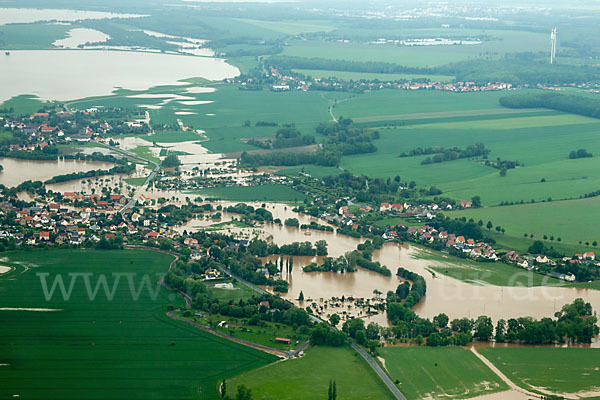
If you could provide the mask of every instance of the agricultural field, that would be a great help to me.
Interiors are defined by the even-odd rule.
[[[82,109],[96,106],[129,108],[138,107],[148,107],[152,124],[167,124],[175,127],[178,118],[192,129],[202,129],[209,139],[202,144],[212,152],[227,153],[258,149],[245,143],[241,139],[273,136],[278,128],[269,126],[255,126],[256,122],[274,122],[280,124],[294,124],[305,134],[313,134],[316,126],[320,123],[331,119],[328,112],[329,105],[336,99],[348,97],[346,93],[294,92],[277,93],[267,90],[242,90],[236,85],[222,85],[216,84],[210,87],[193,85],[160,87],[141,92],[126,91],[102,98],[85,99],[68,104]],[[146,138],[158,142],[169,142],[202,139],[200,135],[193,132],[165,132]],[[246,121],[250,121],[251,126],[244,126]]]
[[[7,50],[20,49],[47,49],[54,48],[53,43],[57,40],[68,37],[68,31],[74,28],[74,26],[68,25],[62,25],[47,23],[35,23],[33,24],[10,24],[0,26],[0,47]]]
[[[434,348],[430,347],[386,347],[380,350],[381,357],[385,360],[384,365],[392,379],[400,381],[399,388],[408,399],[417,399],[456,398],[463,399],[508,390],[508,386],[499,379],[488,367],[469,351],[459,347]]]
[[[306,352],[304,357],[277,363],[270,366],[246,373],[228,381],[228,387],[232,388],[243,384],[250,388],[255,399],[274,400],[294,400],[298,399],[315,400],[326,398],[330,380],[335,380],[338,398],[346,400],[379,400],[392,399],[391,394],[358,353],[347,347],[338,348],[330,347],[311,347]]]
[[[510,265],[503,263],[489,263],[467,260],[437,252],[424,250],[416,254],[414,258],[432,261],[432,265],[428,267],[430,272],[449,276],[456,279],[472,284],[477,285],[486,284],[498,286],[564,286],[564,282],[547,276],[531,272],[523,274],[524,270],[516,266]]]
[[[337,78],[349,80],[376,80],[385,81],[408,80],[427,79],[433,81],[445,82],[454,80],[454,76],[442,75],[430,75],[408,74],[369,73],[345,71],[310,70],[306,69],[294,69],[293,72],[294,72],[315,78]]]
[[[372,39],[373,31],[362,32],[358,29],[353,29],[348,34],[355,38],[360,38],[361,33],[372,38],[350,42],[315,40],[289,40],[289,46],[284,49],[284,55],[308,58],[323,58],[336,60],[384,62],[413,67],[431,67],[478,58],[496,58],[508,52],[537,51],[545,50],[548,42],[547,35],[539,33],[520,31],[508,31],[453,29],[444,30],[434,29],[377,30],[377,35],[381,38],[394,38],[400,35],[407,39],[413,39],[437,37],[475,36],[486,35],[491,39],[475,45],[410,46],[398,46],[391,44],[370,44],[365,42]],[[341,29],[333,33],[343,36],[345,31]]]
[[[586,199],[545,202],[541,203],[463,210],[449,213],[450,216],[472,218],[476,221],[482,219],[487,223],[488,219],[503,226],[506,230],[505,234],[516,237],[523,238],[525,233],[534,235],[534,239],[542,240],[545,236],[552,237],[554,241],[553,245],[564,243],[572,244],[587,243],[591,244],[600,241],[600,233],[597,228],[600,224],[600,216],[598,212],[592,211],[600,209],[600,199],[595,197]]]
[[[535,348],[528,347],[520,348],[497,348],[482,348],[478,351],[495,365],[498,369],[516,384],[525,389],[540,393],[548,394],[547,391],[560,396],[569,396],[578,395],[584,397],[592,397],[597,398],[600,394],[599,390],[600,374],[600,349],[574,348],[551,348],[547,347]]]
[[[201,189],[193,192],[206,198],[236,201],[258,201],[283,202],[302,202],[308,196],[293,189],[288,186],[276,184],[265,184],[267,185],[247,186],[242,186],[220,187]]]
[[[379,128],[381,138],[374,143],[379,150],[375,153],[344,157],[340,166],[354,173],[388,177],[399,175],[407,181],[415,180],[418,185],[427,186],[434,185],[443,190],[445,195],[457,199],[468,199],[479,194],[484,205],[495,205],[504,202],[524,202],[575,198],[595,190],[600,181],[595,158],[569,160],[569,151],[584,147],[593,154],[600,152],[600,138],[596,135],[600,122],[595,119],[551,111],[533,110],[516,114],[510,109],[505,116],[497,104],[498,93],[455,94],[438,92],[414,93],[398,93],[398,102],[392,102],[393,91],[383,95],[374,94],[375,103],[402,104],[415,95],[414,101],[401,111],[411,115],[403,121],[401,126]],[[399,154],[421,147],[456,147],[463,148],[479,142],[491,150],[489,158],[516,161],[525,165],[508,171],[505,177],[499,176],[499,170],[486,166],[479,160],[464,159],[436,164],[421,165],[426,156],[400,158]],[[354,110],[361,109],[356,119],[369,118],[369,122],[390,114],[391,106],[382,106],[385,110],[377,110],[372,117],[367,117],[366,102],[370,93],[338,104],[335,114],[354,118]],[[417,119],[413,119],[414,105],[428,103]],[[462,116],[449,117],[446,111],[455,111]],[[476,118],[468,116],[467,111],[472,113],[477,110]],[[428,120],[427,112],[434,113]],[[436,107],[444,112],[441,116]]]
[[[0,278],[0,302],[3,308],[0,312],[0,363],[5,364],[0,370],[0,398],[16,397],[38,399],[58,398],[63,399],[150,399],[216,399],[218,381],[273,362],[276,357],[228,341],[168,318],[165,314],[168,304],[183,306],[183,300],[161,287],[154,286],[158,277],[166,272],[173,257],[165,254],[141,250],[111,251],[61,250],[42,250],[5,253],[3,263],[16,269]],[[69,290],[71,274],[88,274],[90,289],[98,288],[94,301],[89,299],[83,275],[75,278],[70,299],[65,301],[58,286],[48,302],[37,274],[47,274],[49,291],[56,276],[62,276],[65,281],[65,290]],[[109,294],[114,288],[114,296],[110,302],[104,289],[95,284],[105,275]],[[116,277],[116,273],[131,274],[135,294],[131,292],[127,276]],[[54,310],[49,312],[33,311],[39,308]],[[28,308],[32,311],[14,310],[16,308]],[[141,286],[146,278],[146,287]]]

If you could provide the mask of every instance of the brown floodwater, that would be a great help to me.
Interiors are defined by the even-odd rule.
[[[394,274],[400,266],[423,276],[427,283],[427,294],[414,309],[420,316],[430,318],[442,312],[447,314],[450,318],[489,316],[494,320],[525,316],[530,316],[536,318],[551,317],[565,304],[570,303],[577,298],[582,298],[596,309],[600,309],[600,291],[563,286],[509,287],[468,283],[438,273],[435,278],[426,268],[433,266],[445,266],[444,261],[424,260],[416,257],[422,250],[407,244],[386,243],[380,250],[374,252],[373,259],[388,267]],[[328,272],[303,273],[302,267],[313,261],[309,258],[294,257],[294,267],[290,277],[284,277],[290,281],[289,291],[284,297],[296,300],[301,290],[306,297],[317,299],[352,295],[357,297],[374,298],[373,290],[377,289],[385,294],[389,290],[394,290],[400,281],[396,276],[388,277],[360,268],[356,273],[339,274]],[[259,229],[253,228],[253,234],[260,233],[262,237],[270,238],[279,245],[299,241],[308,241],[313,242],[322,239],[327,241],[329,256],[336,257],[354,249],[362,240],[331,232],[311,231],[307,236],[304,230],[277,225],[269,224]],[[292,212],[290,208],[280,204],[268,204],[268,209],[273,212],[274,216],[283,219],[293,217],[298,218],[301,223],[308,223],[312,218]],[[523,270],[515,269],[515,274],[528,274]]]
[[[74,160],[43,161],[31,160],[24,160],[9,158],[0,158],[0,163],[3,167],[3,171],[0,174],[0,183],[8,187],[14,187],[27,180],[38,181],[44,181],[58,175],[87,171],[97,169],[110,169],[114,164],[102,162],[98,162]]]

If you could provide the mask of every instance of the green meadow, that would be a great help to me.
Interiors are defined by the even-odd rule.
[[[453,80],[454,76],[442,75],[430,75],[408,74],[369,73],[346,71],[311,70],[305,69],[293,69],[294,72],[315,78],[337,78],[349,80],[372,80],[389,81],[404,80],[427,79],[433,81],[447,82]]]
[[[529,347],[517,348],[482,348],[478,350],[503,373],[516,384],[525,389],[539,392],[543,389],[558,394],[579,394],[583,397],[598,397],[598,385],[600,381],[600,349],[574,348]],[[589,391],[594,393],[588,395],[584,393]]]
[[[308,198],[305,194],[297,191],[288,186],[276,184],[264,184],[266,185],[246,186],[219,187],[202,189],[192,192],[206,198],[235,201],[258,201],[281,202],[301,202]]]
[[[459,347],[386,347],[380,350],[381,356],[385,361],[385,366],[392,380],[400,380],[399,388],[408,399],[435,398],[456,398],[463,399],[508,390],[508,386],[499,379],[488,367],[469,351]]]
[[[449,213],[450,216],[472,218],[476,221],[483,219],[486,224],[488,220],[501,225],[506,230],[505,234],[522,238],[525,233],[532,235],[537,239],[543,239],[545,234],[549,239],[553,235],[555,244],[559,243],[556,239],[561,238],[561,242],[573,244],[600,241],[600,233],[598,229],[600,225],[600,214],[596,211],[600,209],[600,200],[597,196],[593,198],[563,201],[556,201],[530,204],[463,210]]]
[[[4,264],[15,267],[14,271],[0,277],[0,302],[3,308],[40,308],[58,310],[49,312],[0,310],[0,363],[7,364],[0,368],[0,398],[21,397],[31,399],[217,399],[217,382],[274,361],[276,357],[231,342],[170,319],[165,314],[169,304],[183,306],[183,300],[156,284],[158,277],[164,274],[173,258],[165,254],[141,250],[110,251],[62,250],[40,250],[5,253]],[[46,274],[49,289],[57,276],[63,276],[68,291],[73,274],[84,274],[76,276],[70,298],[66,302],[58,288],[49,301],[45,298],[38,274]],[[115,292],[111,299],[100,285],[93,302],[88,295],[83,275],[88,276],[92,294],[101,276],[105,276],[109,293]],[[127,276],[131,276],[132,294]]]
[[[327,397],[328,384],[330,380],[335,380],[338,398],[346,400],[384,400],[393,398],[388,390],[357,352],[348,347],[337,348],[329,347],[310,347],[302,358],[286,360],[272,365],[243,374],[227,382],[229,390],[233,392],[233,388],[243,384],[251,388],[254,399],[275,400],[319,400]]]

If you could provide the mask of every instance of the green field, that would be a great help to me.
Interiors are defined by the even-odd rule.
[[[316,178],[321,178],[325,176],[338,175],[343,172],[341,169],[334,167],[324,167],[312,165],[308,165],[304,166],[294,167],[280,169],[276,173],[279,175],[292,176],[296,175],[301,172],[312,176]]]
[[[198,141],[203,139],[203,136],[195,132],[189,131],[165,131],[153,134],[149,136],[141,136],[141,138],[150,142],[165,143],[175,143],[187,141]]]
[[[415,258],[433,261],[429,267],[429,269],[437,273],[449,276],[462,281],[476,285],[487,284],[499,286],[547,286],[558,285],[563,286],[565,282],[539,274],[526,271],[516,266],[510,265],[500,262],[491,263],[483,262],[477,262],[423,249],[423,250],[415,255]]]
[[[65,38],[69,35],[67,32],[78,26],[66,25],[62,25],[47,23],[35,23],[31,24],[11,24],[0,26],[0,46],[4,49],[8,50],[19,49],[46,49],[55,48],[52,43],[57,40]]]
[[[142,158],[151,161],[158,162],[161,160],[153,154],[151,150],[151,146],[139,146],[135,148],[130,150],[130,152],[137,155]]]
[[[221,187],[201,189],[193,193],[208,198],[236,201],[258,201],[281,202],[302,202],[308,196],[293,189],[288,186],[276,184],[265,184],[267,185]]]
[[[12,98],[0,104],[0,108],[4,109],[8,109],[12,107],[14,110],[15,114],[21,115],[30,114],[38,111],[44,106],[44,102],[43,102],[37,97],[33,95],[21,95]]]
[[[322,58],[338,60],[359,61],[371,61],[384,62],[413,67],[432,67],[465,60],[482,58],[486,59],[496,58],[500,55],[508,52],[531,51],[543,51],[547,46],[547,36],[540,33],[517,31],[450,29],[446,30],[434,29],[412,29],[382,30],[378,29],[377,33],[378,37],[384,37],[388,34],[396,36],[400,34],[407,38],[446,37],[450,35],[489,35],[494,40],[485,41],[478,45],[409,46],[398,46],[391,44],[370,44],[365,41],[345,42],[313,40],[289,40],[289,47],[284,48],[284,55],[311,58]],[[356,37],[360,35],[360,29],[351,29],[349,35]]]
[[[535,239],[543,239],[544,234],[548,237],[554,236],[557,245],[556,239],[561,237],[561,242],[573,244],[600,241],[600,212],[600,199],[596,197],[580,200],[558,201],[499,207],[492,207],[468,210],[463,210],[449,213],[450,216],[472,218],[476,221],[483,219],[486,223],[489,219],[494,223],[499,224],[506,229],[506,234],[523,239],[524,233],[533,234]]]
[[[161,287],[155,299],[148,289],[157,290],[154,284],[159,276],[167,271],[171,256],[144,250],[110,251],[48,250],[6,253],[3,263],[15,267],[15,271],[0,277],[0,302],[3,308],[41,308],[61,310],[52,312],[18,311],[0,310],[0,363],[7,365],[0,368],[0,398],[19,397],[33,399],[217,399],[216,386],[220,380],[271,363],[276,357],[236,344],[170,319],[165,314],[167,305],[171,303],[182,306],[183,300]],[[82,275],[76,278],[71,297],[66,302],[57,288],[52,299],[46,302],[38,273],[47,273],[49,288],[56,276],[63,276],[67,290],[73,273],[89,274],[92,292],[103,273],[106,277],[109,291],[116,287],[113,300],[109,301],[102,288],[93,301],[89,300]],[[114,273],[132,274],[134,291],[139,291],[139,297],[134,301],[126,275],[118,283]],[[141,287],[144,274],[148,274],[149,286]]]
[[[379,350],[385,361],[385,366],[393,380],[399,379],[400,383],[399,388],[408,399],[467,398],[508,390],[508,386],[499,379],[488,367],[469,351],[459,347],[434,348],[430,347],[387,347]]]
[[[575,198],[595,190],[600,184],[597,158],[568,160],[568,151],[584,147],[593,154],[600,153],[599,120],[569,114],[533,110],[519,113],[498,107],[499,93],[482,93],[460,94],[436,92],[405,92],[381,91],[358,96],[336,105],[336,114],[372,123],[378,120],[387,121],[404,116],[406,120],[393,123],[404,125],[380,130],[381,138],[374,143],[379,150],[375,153],[344,157],[340,166],[354,173],[388,177],[399,175],[408,181],[413,180],[424,186],[435,185],[444,191],[445,195],[457,199],[468,199],[479,194],[484,205],[494,205],[505,201],[520,202],[541,201],[550,197],[555,200]],[[420,165],[425,156],[400,158],[399,154],[420,147],[464,147],[478,142],[484,143],[491,151],[489,158],[518,161],[526,166],[508,171],[507,176],[501,177],[498,170],[484,165],[481,161],[464,159],[437,164]]]
[[[140,177],[138,178],[125,178],[124,181],[128,184],[134,186],[142,186],[145,182],[147,178],[145,177]]]
[[[519,386],[528,390],[539,392],[538,388],[543,389],[559,394],[572,394],[590,391],[596,394],[580,394],[584,397],[592,397],[597,398],[600,384],[600,349],[572,348],[551,348],[547,347],[535,348],[525,347],[527,348],[482,348],[478,350],[510,379]]]
[[[318,400],[326,398],[330,379],[336,381],[337,394],[339,399],[350,400],[357,399],[366,400],[370,399],[377,400],[392,399],[391,394],[367,364],[356,352],[349,348],[310,347],[303,358],[292,359],[246,373],[228,382],[228,387],[232,388],[242,384],[252,389],[254,399],[275,400]]]
[[[214,85],[215,91],[211,93],[189,93],[185,91],[190,87],[172,86],[153,88],[144,92],[135,93],[135,95],[149,94],[154,95],[178,95],[190,97],[194,101],[212,101],[212,103],[193,105],[180,104],[179,101],[170,101],[159,109],[149,109],[152,124],[164,124],[175,125],[178,119],[193,129],[202,129],[210,139],[202,143],[206,148],[215,153],[226,153],[257,149],[240,139],[273,136],[278,127],[256,127],[256,121],[274,122],[280,125],[294,123],[305,134],[314,134],[315,127],[320,123],[331,119],[328,112],[329,105],[333,100],[348,97],[348,93],[290,92],[278,93],[267,90],[254,91],[250,90],[242,90],[236,85]],[[71,102],[70,106],[85,108],[95,106],[132,108],[141,105],[157,106],[165,100],[160,98],[131,98],[132,92],[99,98],[87,99]],[[193,132],[168,132],[155,134],[144,139],[165,143],[189,140],[199,140],[203,138]],[[175,115],[179,111],[194,112],[189,115]],[[243,126],[248,119],[251,123],[250,127]]]
[[[311,76],[314,78],[336,78],[350,80],[372,80],[389,81],[406,80],[427,79],[433,81],[446,82],[454,80],[454,76],[442,75],[430,75],[408,74],[396,74],[374,73],[369,73],[345,71],[310,70],[304,69],[294,69],[293,71],[307,76]]]

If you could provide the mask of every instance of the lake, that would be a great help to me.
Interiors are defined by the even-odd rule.
[[[240,73],[237,68],[226,63],[224,59],[140,52],[89,50],[12,50],[9,56],[0,56],[0,88],[0,103],[18,95],[29,94],[35,95],[44,100],[70,100],[111,94],[116,87],[134,90],[145,90],[151,87],[162,85],[173,85],[186,78],[200,77],[212,80],[220,80],[236,76]]]

